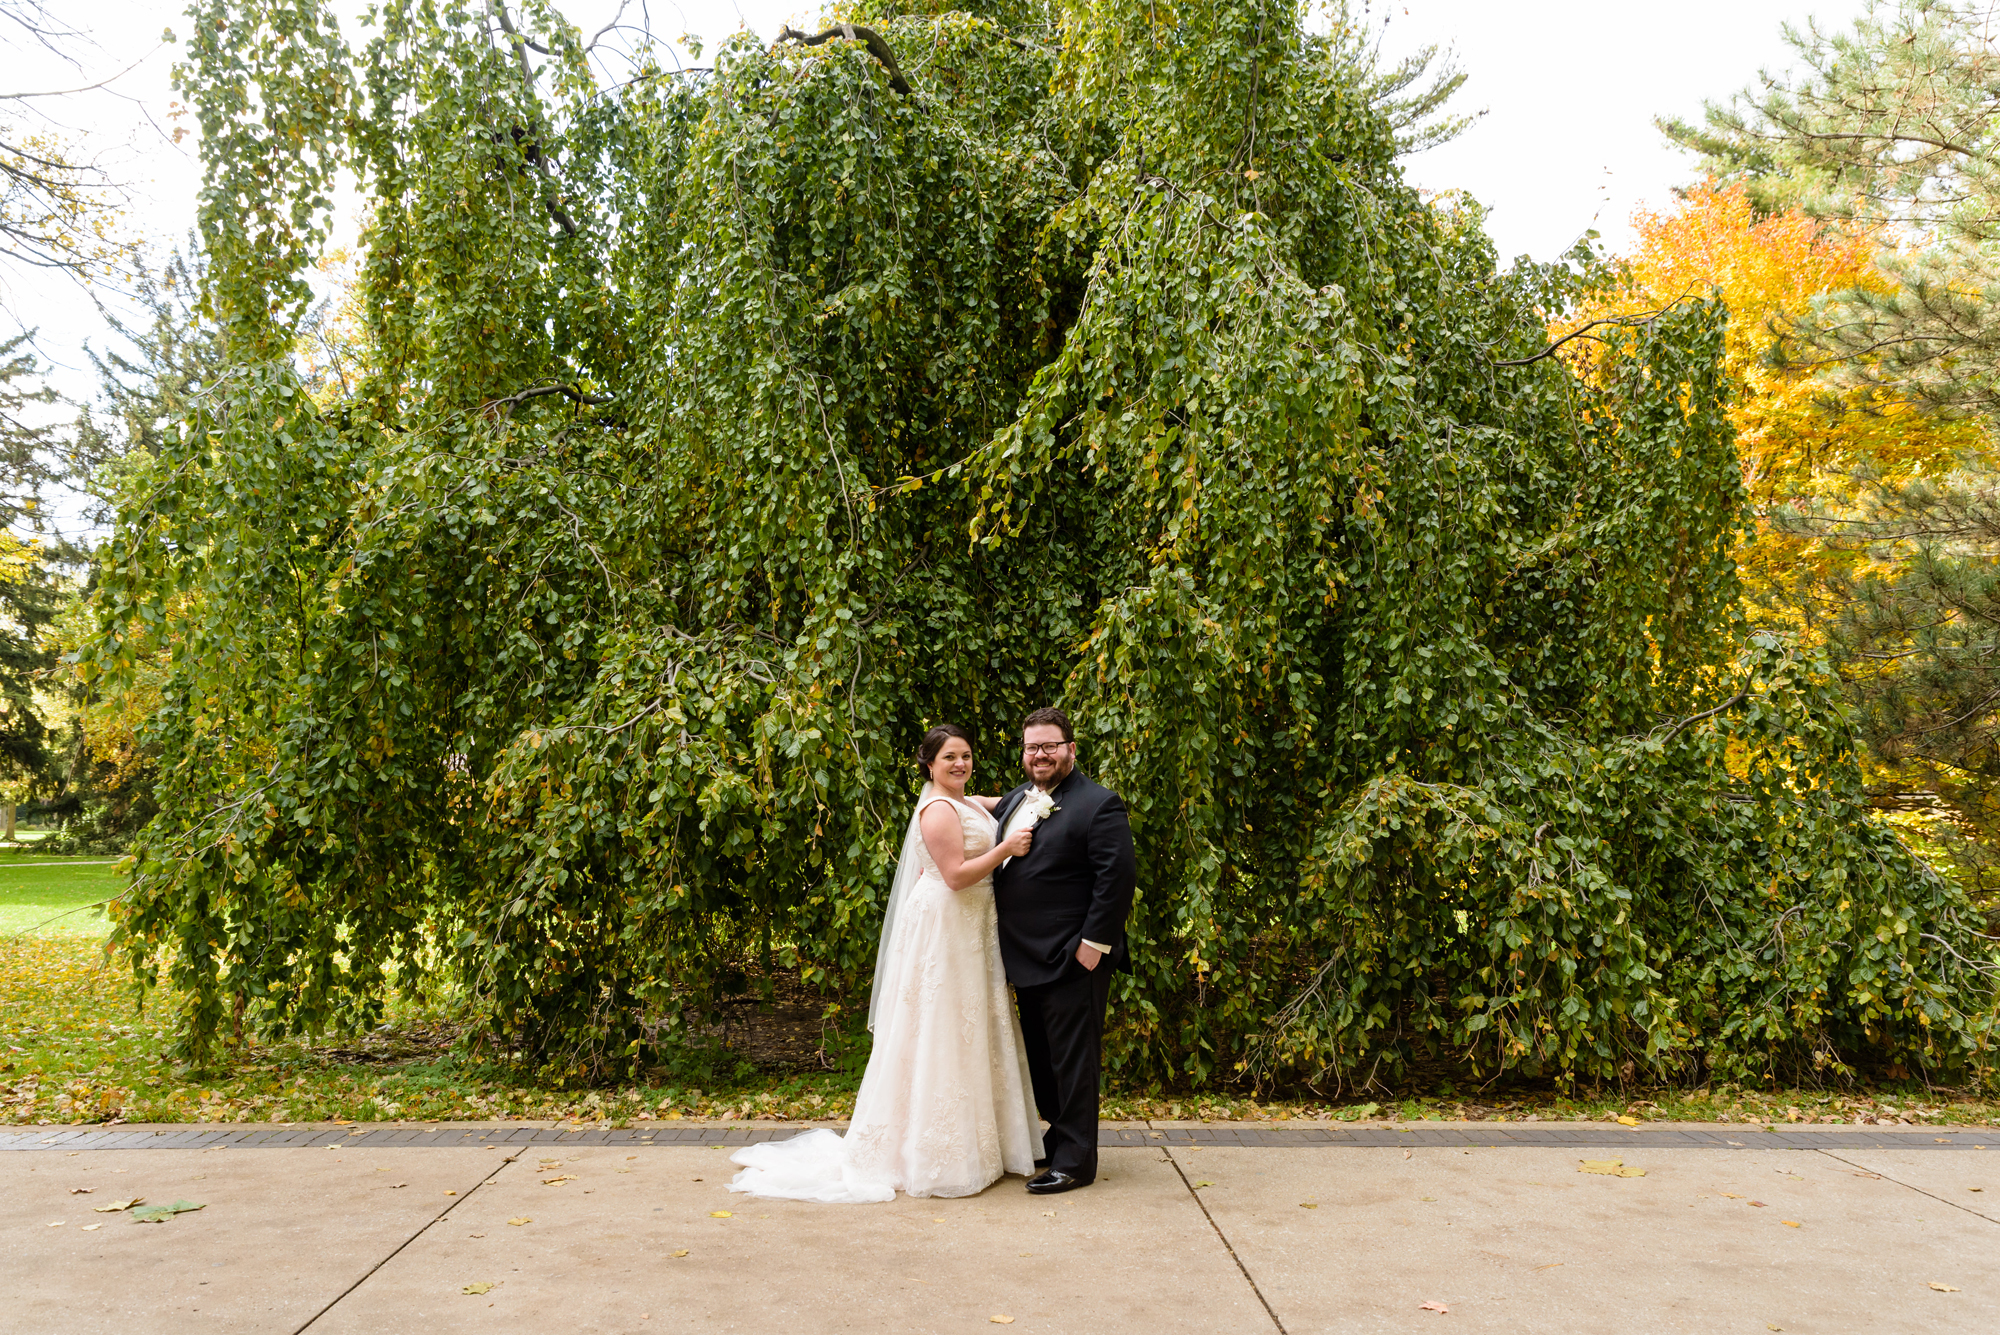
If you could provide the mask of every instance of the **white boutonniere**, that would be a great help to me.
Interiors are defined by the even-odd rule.
[[[1026,828],[1033,828],[1060,809],[1053,799],[1048,793],[1035,789],[1024,796],[1019,810],[1025,812],[1030,820]],[[1014,860],[1011,856],[1003,860],[1002,867],[1010,863]]]

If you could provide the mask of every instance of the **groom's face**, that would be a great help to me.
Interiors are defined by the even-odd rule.
[[[1036,725],[1024,729],[1022,759],[1027,777],[1038,787],[1048,789],[1061,782],[1074,768],[1075,744],[1065,742],[1060,728],[1053,725]]]

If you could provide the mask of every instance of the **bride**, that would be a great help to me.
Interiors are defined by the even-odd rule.
[[[731,1158],[743,1167],[728,1189],[757,1196],[849,1203],[892,1200],[899,1189],[915,1197],[977,1194],[1005,1173],[1031,1174],[1043,1151],[1018,1016],[1010,998],[1000,955],[991,874],[1007,858],[1028,853],[1033,828],[1024,828],[996,846],[991,799],[965,795],[973,767],[970,740],[964,729],[945,724],[926,733],[916,757],[926,780],[910,821],[882,931],[869,1017],[874,1042],[846,1137],[826,1128],[742,1149]]]

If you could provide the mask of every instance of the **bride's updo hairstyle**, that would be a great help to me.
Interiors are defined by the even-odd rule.
[[[921,741],[916,754],[917,767],[924,780],[929,781],[931,777],[931,767],[946,741],[953,738],[965,740],[970,745],[973,739],[966,730],[954,724],[942,724],[928,731]]]

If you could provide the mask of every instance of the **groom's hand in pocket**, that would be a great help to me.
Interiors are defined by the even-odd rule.
[[[1094,971],[1103,956],[1101,952],[1089,945],[1080,943],[1076,952],[1076,959],[1086,970]]]

